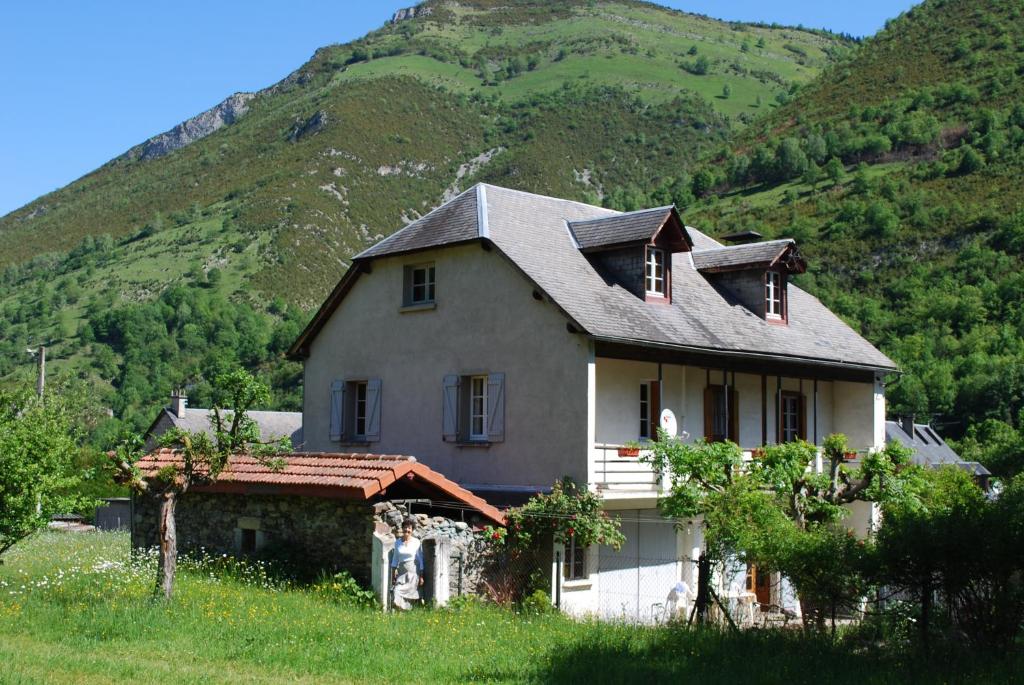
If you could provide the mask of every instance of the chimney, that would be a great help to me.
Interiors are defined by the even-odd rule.
[[[900,416],[900,423],[903,430],[912,440],[916,440],[914,429],[915,416],[912,414],[907,415]]]
[[[170,411],[179,418],[184,417],[185,411],[187,404],[187,398],[184,393],[183,389],[178,389],[172,390],[171,398]]]

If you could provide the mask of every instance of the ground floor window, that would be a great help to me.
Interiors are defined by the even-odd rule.
[[[568,581],[575,580],[582,580],[588,577],[586,566],[586,547],[578,544],[574,535],[565,544],[565,558],[563,566],[563,573],[564,579]]]

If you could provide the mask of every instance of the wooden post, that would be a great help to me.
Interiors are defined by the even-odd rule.
[[[46,349],[45,345],[40,345],[38,351],[38,366],[37,389],[37,394],[40,398],[44,395],[45,377]]]
[[[696,605],[697,621],[699,625],[706,624],[708,617],[710,581],[710,561],[705,553],[701,553],[698,562],[698,576]]]

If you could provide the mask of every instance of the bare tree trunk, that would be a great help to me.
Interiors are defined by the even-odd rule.
[[[162,494],[159,519],[159,557],[156,586],[153,595],[158,596],[162,593],[166,600],[170,600],[172,596],[176,567],[177,547],[175,517],[175,513],[177,493],[173,491],[168,491]]]
[[[831,608],[831,639],[833,643],[835,641],[836,631],[836,618],[837,612],[836,601],[834,597],[831,601],[830,610]]]

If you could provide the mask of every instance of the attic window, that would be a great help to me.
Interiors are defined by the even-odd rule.
[[[783,298],[783,283],[781,273],[774,271],[766,271],[765,288],[765,318],[779,321],[784,319]]]
[[[404,280],[404,294],[403,301],[405,306],[426,305],[435,302],[435,267],[432,263],[409,266],[405,267]]]
[[[665,256],[664,250],[652,247],[647,247],[645,279],[646,289],[647,294],[665,297],[666,293]]]

